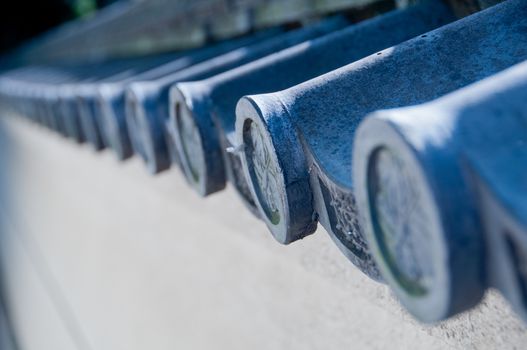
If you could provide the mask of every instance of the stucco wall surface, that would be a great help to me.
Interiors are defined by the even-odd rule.
[[[278,245],[267,232],[266,228],[245,209],[233,191],[228,190],[205,200],[195,196],[176,169],[155,177],[149,176],[139,159],[118,164],[109,152],[93,153],[88,147],[75,145],[47,131],[21,121],[1,120],[2,151],[3,197],[0,209],[2,274],[7,310],[22,349],[90,349],[105,350],[128,349],[502,349],[521,349],[527,346],[527,329],[500,296],[491,292],[479,307],[452,320],[433,326],[419,324],[403,311],[386,287],[366,278],[344,258],[321,228],[312,236],[286,247]]]

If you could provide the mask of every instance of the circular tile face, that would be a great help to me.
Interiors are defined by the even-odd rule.
[[[112,106],[100,100],[98,102],[100,110],[102,114],[100,118],[102,122],[103,126],[103,132],[107,141],[114,150],[118,151],[120,150],[120,146],[118,142],[120,136],[116,118],[113,107]]]
[[[403,160],[392,152],[385,148],[381,148],[375,152],[369,163],[368,176],[368,187],[370,210],[375,238],[383,259],[397,283],[407,294],[415,296],[423,296],[428,293],[433,286],[436,275],[434,259],[437,255],[434,250],[442,247],[434,247],[435,240],[432,234],[434,221],[429,210],[430,204],[417,184],[421,183],[409,170]]]
[[[177,128],[181,144],[181,157],[187,169],[187,176],[195,183],[199,182],[205,171],[205,159],[199,130],[188,108],[187,108],[179,103],[174,107],[176,108],[175,113]]]
[[[244,132],[244,141],[246,149],[246,154],[251,180],[259,203],[265,215],[270,223],[277,226],[281,220],[281,216],[284,211],[283,201],[282,198],[285,194],[285,190],[281,184],[280,179],[281,175],[275,155],[269,140],[265,138],[257,124],[253,122],[249,122],[245,125]]]
[[[147,149],[149,141],[147,138],[148,137],[147,132],[148,129],[143,117],[142,116],[142,111],[138,103],[134,97],[129,101],[131,101],[130,116],[129,123],[130,121],[130,137],[136,151],[140,155],[143,160],[147,161],[148,159]]]

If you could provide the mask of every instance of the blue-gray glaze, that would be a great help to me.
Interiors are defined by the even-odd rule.
[[[448,23],[455,19],[448,8],[439,1],[431,1],[423,4],[383,15],[318,38],[310,40],[240,67],[201,81],[176,84],[171,91],[171,118],[168,122],[175,131],[166,139],[174,145],[168,149],[177,149],[179,158],[189,181],[203,196],[224,188],[226,175],[239,191],[246,204],[255,207],[251,193],[246,190],[247,184],[244,176],[237,162],[237,153],[224,151],[236,146],[232,136],[235,126],[235,108],[237,102],[243,95],[268,92],[289,87],[350,63],[387,47],[391,46]],[[337,201],[331,196],[336,195],[333,191],[328,191],[325,197],[328,201],[318,212],[331,212],[328,216],[322,216],[322,223],[332,235],[342,235],[338,242],[344,241],[349,248],[342,247],[348,257],[370,275],[377,275],[368,253],[360,239],[360,231],[349,228],[357,225],[350,222],[343,225],[339,215],[333,213],[339,212],[341,208],[330,204]],[[177,116],[172,113],[177,105],[181,113],[183,107],[190,111],[201,136],[200,148],[195,152],[202,152],[205,163],[202,168],[207,171],[198,177],[194,177],[183,148],[183,142],[177,129]]]
[[[249,36],[230,40],[201,48],[184,52],[180,56],[169,62],[161,65],[154,68],[122,80],[113,82],[104,82],[97,85],[99,97],[97,102],[99,107],[98,123],[101,125],[102,133],[106,145],[112,149],[120,161],[128,158],[133,155],[133,151],[129,136],[128,128],[126,124],[125,109],[125,94],[127,86],[134,81],[146,81],[158,79],[164,76],[169,75],[198,63],[235,49],[260,41],[283,32],[284,28],[279,27],[259,32]]]
[[[297,131],[305,152],[310,154],[320,169],[338,185],[347,188],[352,188],[351,169],[351,156],[353,135],[360,121],[369,113],[377,109],[404,106],[425,102],[484,78],[527,58],[527,17],[523,15],[527,9],[527,3],[521,0],[511,0],[506,2],[365,58],[339,69],[283,91],[264,95],[255,95],[245,98],[257,107],[264,104],[268,113],[290,119]],[[288,163],[284,155],[283,162],[287,169]],[[271,137],[279,137],[280,128],[277,133]]]
[[[355,141],[353,169],[357,187],[356,192],[368,238],[372,248],[381,246],[373,212],[376,204],[372,202],[371,175],[368,170],[377,150],[383,149],[399,155],[411,154],[433,195],[429,210],[437,212],[441,223],[437,231],[440,243],[433,248],[442,251],[448,259],[440,261],[429,256],[420,263],[432,264],[446,272],[448,279],[440,288],[451,292],[443,310],[429,305],[416,306],[416,302],[394,277],[392,266],[403,263],[400,259],[390,263],[383,251],[378,249],[374,255],[386,277],[406,307],[422,321],[439,320],[476,305],[487,285],[501,290],[519,314],[527,320],[527,277],[525,266],[527,257],[527,61],[431,102],[416,106],[376,112],[361,124]],[[415,220],[411,220],[408,225],[416,225]]]
[[[291,31],[246,47],[240,48],[154,81],[142,82],[137,82],[130,85],[127,92],[127,109],[126,116],[131,140],[135,151],[143,157],[150,172],[157,173],[168,168],[171,162],[165,138],[164,123],[169,114],[168,105],[170,87],[177,82],[201,80],[247,63],[272,53],[306,40],[323,35],[343,27],[349,22],[340,16],[322,22],[318,24]],[[140,125],[147,126],[146,128],[140,127]]]

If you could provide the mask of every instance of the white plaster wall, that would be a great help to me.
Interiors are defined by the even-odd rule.
[[[117,163],[109,152],[95,154],[86,146],[77,146],[45,130],[24,122],[7,119],[6,126],[15,160],[2,168],[11,176],[10,188],[13,195],[8,209],[3,207],[5,229],[1,244],[9,314],[23,348],[28,350],[61,349],[133,350],[138,349],[487,349],[519,349],[527,347],[527,329],[498,294],[490,293],[478,308],[457,318],[435,326],[420,325],[402,310],[387,288],[366,278],[343,257],[321,228],[312,236],[286,247],[275,243],[264,226],[245,209],[231,189],[204,200],[193,193],[176,169],[155,177],[149,176],[139,160]],[[38,336],[48,342],[44,347],[33,340]],[[19,282],[32,274],[32,284]]]

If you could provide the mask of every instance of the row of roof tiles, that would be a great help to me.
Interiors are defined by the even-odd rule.
[[[459,20],[450,7],[439,1],[429,1],[354,24],[341,15],[295,30],[276,28],[191,51],[141,58],[110,61],[103,64],[29,66],[6,72],[0,78],[0,103],[4,112],[31,119],[79,142],[88,142],[97,150],[111,148],[120,160],[139,154],[152,174],[176,167],[181,169],[189,184],[204,197],[232,184],[249,210],[263,220],[277,241],[285,245],[312,234],[320,223],[347,258],[371,278],[388,283],[408,310],[423,322],[444,320],[477,304],[488,287],[499,288],[522,317],[527,318],[527,62],[527,1],[511,0]]]

